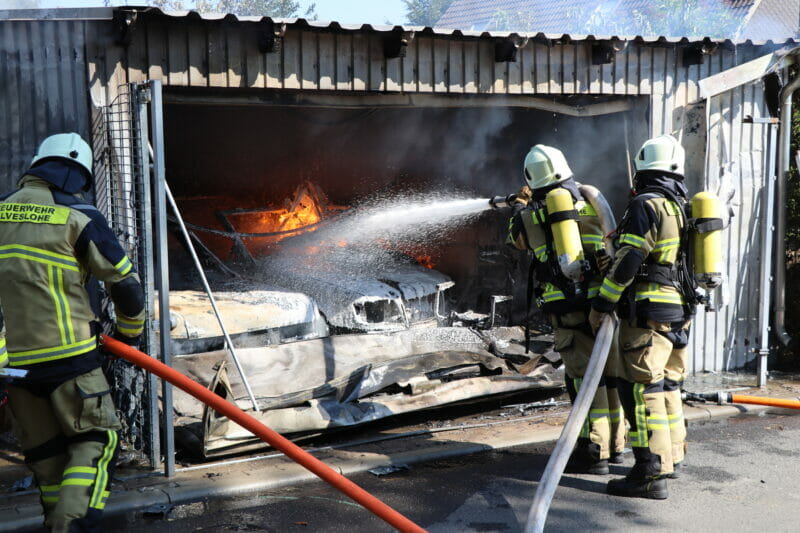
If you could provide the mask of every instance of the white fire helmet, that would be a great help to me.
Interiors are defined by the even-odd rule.
[[[684,177],[685,152],[680,143],[672,135],[662,135],[657,137],[649,139],[643,144],[636,157],[634,163],[637,171],[652,170],[658,170],[679,175]]]
[[[42,141],[31,163],[31,167],[39,161],[49,158],[60,158],[76,162],[88,171],[89,175],[93,175],[92,167],[93,159],[92,148],[76,133],[62,133],[49,136]]]
[[[573,174],[562,152],[555,148],[539,144],[531,148],[525,159],[524,166],[524,174],[526,182],[531,189],[538,189],[562,182],[570,178]]]

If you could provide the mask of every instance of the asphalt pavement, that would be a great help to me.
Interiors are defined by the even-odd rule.
[[[415,425],[375,427],[362,434],[346,432],[313,454],[430,531],[520,531],[554,441],[558,439],[568,406],[544,406],[533,404],[509,404],[489,413],[479,408],[459,418],[427,416]],[[605,484],[611,476],[565,475],[555,496],[547,531],[643,531],[758,531],[767,524],[770,531],[797,531],[800,498],[796,478],[800,463],[796,450],[800,442],[800,418],[782,410],[777,416],[755,406],[720,406],[707,404],[686,407],[690,426],[690,450],[684,477],[670,485],[671,497],[665,502],[613,498],[605,494]],[[107,531],[390,531],[390,527],[280,454],[265,452],[260,455],[179,469],[177,477],[166,479],[158,475],[116,476],[104,523]],[[36,531],[42,520],[35,490],[8,493],[0,502],[0,531]],[[25,475],[23,464],[1,469],[8,480]],[[624,475],[625,467],[612,466],[612,475]],[[796,390],[783,391],[796,396]]]
[[[545,532],[605,531],[658,532],[796,532],[800,527],[800,417],[792,411],[711,420],[690,426],[691,445],[681,479],[670,481],[670,497],[665,501],[613,497],[605,494],[605,482],[625,472],[626,466],[614,466],[609,476],[565,475],[555,496]],[[539,479],[552,445],[528,445],[417,464],[382,477],[365,472],[350,476],[354,481],[432,532],[521,532]],[[142,532],[237,531],[289,532],[296,531],[373,533],[392,529],[323,483],[311,482],[236,497],[207,500],[173,507],[162,514],[127,513],[107,521],[109,530]]]

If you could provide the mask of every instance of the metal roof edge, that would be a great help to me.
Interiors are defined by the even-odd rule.
[[[510,31],[475,31],[436,27],[407,25],[350,24],[333,21],[316,21],[303,18],[277,18],[254,16],[240,16],[233,14],[162,10],[158,7],[140,6],[119,6],[104,8],[71,8],[0,10],[0,21],[59,20],[111,20],[115,10],[144,13],[178,19],[186,18],[211,22],[218,21],[245,22],[259,23],[265,21],[306,28],[352,32],[366,32],[389,33],[398,31],[450,37],[505,39],[514,37],[549,43],[557,42],[606,41],[616,40],[647,44],[660,44],[679,45],[703,42],[711,42],[728,46],[735,45],[761,46],[766,45],[788,45],[800,43],[796,38],[756,40],[748,39],[740,40],[692,36],[671,37],[663,36],[578,34]]]
[[[475,31],[438,27],[403,25],[350,24],[333,21],[318,21],[301,18],[278,18],[251,16],[239,16],[232,14],[221,14],[163,10],[155,6],[146,10],[169,17],[182,17],[191,16],[205,20],[221,20],[226,18],[243,22],[259,22],[267,20],[282,24],[319,29],[330,29],[355,32],[362,31],[371,31],[382,33],[401,31],[437,35],[448,37],[487,38],[499,39],[517,37],[545,41],[601,41],[614,40],[653,44],[689,44],[703,42],[710,42],[728,45],[750,45],[755,46],[792,44],[800,42],[793,38],[757,40],[748,39],[742,40],[733,40],[729,38],[715,38],[704,36],[681,36],[677,37],[661,36],[643,36],[579,34],[509,31]],[[126,6],[119,9],[128,9]]]

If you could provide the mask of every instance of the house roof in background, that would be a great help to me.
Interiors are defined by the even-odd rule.
[[[489,29],[493,21],[500,12],[513,13],[536,13],[536,31],[546,33],[583,33],[581,30],[596,6],[589,6],[589,0],[565,0],[561,1],[543,0],[455,0],[437,22],[436,26],[442,28],[450,28],[473,31],[480,31]]]
[[[765,36],[775,39],[786,37],[796,38],[800,33],[800,0],[760,0],[751,12],[748,18],[740,29],[739,37],[743,39],[761,39]]]
[[[455,0],[436,23],[436,27],[473,31],[491,30],[498,27],[497,21],[509,18],[520,21],[521,26],[529,25],[534,32],[577,34],[598,33],[622,35],[644,35],[648,27],[659,27],[651,22],[643,25],[637,18],[640,14],[647,14],[652,8],[652,0]],[[729,37],[734,41],[743,41],[749,39],[755,41],[795,39],[800,31],[800,0],[699,0],[710,13],[722,12],[740,21],[734,34]],[[597,24],[598,16],[614,22],[614,28],[603,31]],[[669,28],[662,28],[659,34],[669,33]]]

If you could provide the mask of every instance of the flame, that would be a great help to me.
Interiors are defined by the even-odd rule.
[[[237,229],[249,233],[280,233],[302,228],[316,224],[322,220],[321,208],[310,194],[303,192],[301,196],[295,200],[289,208],[267,210],[251,213],[245,213],[237,214]],[[276,242],[289,235],[277,236]],[[317,228],[308,228],[312,230]]]
[[[431,255],[417,255],[415,258],[418,264],[428,269],[433,269],[435,265],[433,259]]]
[[[305,192],[294,204],[294,209],[290,211],[284,208],[283,213],[278,213],[278,229],[274,231],[283,231],[300,228],[318,223],[322,219],[321,215],[321,211],[313,197]]]
[[[227,217],[237,232],[263,235],[258,236],[245,237],[244,242],[250,252],[255,255],[259,255],[270,252],[271,247],[284,239],[306,231],[314,231],[318,228],[315,225],[323,220],[323,216],[327,211],[341,209],[339,206],[328,206],[324,193],[316,186],[310,183],[304,183],[297,188],[291,200],[286,199],[284,208],[260,209],[230,213]]]

